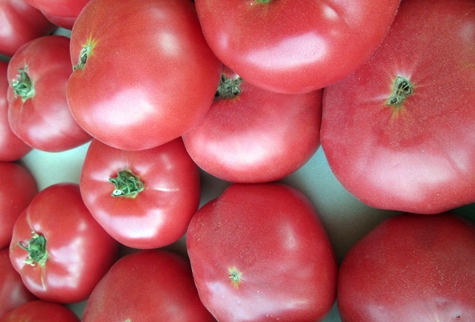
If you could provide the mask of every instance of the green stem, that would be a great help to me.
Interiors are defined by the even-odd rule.
[[[139,177],[134,174],[131,170],[123,170],[118,173],[117,178],[110,178],[109,181],[114,184],[115,188],[111,195],[115,197],[120,197],[135,198],[140,192],[144,190],[144,184]]]
[[[78,64],[74,65],[73,67],[73,71],[77,70],[75,69],[79,69],[83,70],[85,66],[89,56],[91,55],[92,50],[93,46],[91,44],[87,44],[81,50]]]
[[[391,106],[398,108],[402,105],[405,100],[414,93],[414,87],[410,81],[410,80],[401,76],[397,76],[394,82],[393,87],[393,91],[390,97],[386,100],[386,105]]]
[[[220,83],[217,90],[215,94],[215,101],[217,100],[226,99],[230,99],[235,97],[239,95],[241,92],[240,84],[242,83],[242,78],[240,77],[234,78],[236,79],[230,78],[228,78],[223,74],[222,73]]]
[[[37,262],[42,268],[46,263],[48,257],[48,253],[46,249],[46,240],[44,236],[32,231],[32,237],[26,247],[19,241],[17,245],[22,249],[28,252],[29,254],[28,258],[24,262],[29,265],[34,266]]]
[[[22,101],[24,102],[28,99],[34,96],[35,92],[33,84],[27,72],[27,67],[18,70],[19,73],[16,79],[12,81],[12,86],[14,91],[16,95],[21,97]]]

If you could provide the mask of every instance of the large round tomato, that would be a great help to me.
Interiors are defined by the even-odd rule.
[[[0,0],[0,11],[1,15],[0,24],[0,54],[6,55],[11,57],[22,45],[36,38],[47,35],[54,31],[57,27],[48,20],[40,11],[26,3],[25,0]]]
[[[0,322],[19,322],[17,321],[26,322],[79,322],[80,320],[74,312],[68,308],[60,304],[37,300],[26,303],[5,315],[0,317]]]
[[[18,273],[13,267],[10,260],[8,247],[1,250],[0,251],[0,317],[27,302],[37,299],[24,285],[20,275]]]
[[[36,180],[32,174],[24,167],[19,164],[12,162],[0,162],[0,172],[2,176],[0,183],[0,249],[9,246],[12,236],[13,228],[17,219],[30,203],[36,195],[38,191]]]
[[[194,283],[190,266],[188,260],[176,254],[162,250],[145,250],[127,255],[118,260],[98,284],[88,300],[82,318],[83,322],[93,322],[100,321],[104,322],[129,321],[159,321],[194,322],[215,321],[212,315],[206,309],[200,300]]]
[[[344,258],[340,268],[338,284],[338,306],[343,322],[415,321],[475,321],[475,256],[475,225],[453,214],[445,213],[440,215],[426,216],[405,214],[390,218],[380,224],[353,246]]]
[[[188,152],[198,166],[212,175],[231,182],[263,182],[279,180],[300,168],[318,150],[321,115],[321,90],[303,94],[280,94],[261,89],[252,85],[227,68],[225,68],[215,102],[203,121],[182,137]]]
[[[90,135],[79,126],[71,114],[66,97],[66,86],[72,71],[69,53],[70,40],[66,36],[52,35],[35,39],[22,46],[14,55],[9,63],[8,72],[8,77],[10,84],[8,91],[9,109],[8,117],[11,128],[25,142],[36,149],[51,152],[57,152],[67,150],[83,144],[91,139]]]
[[[375,1],[357,0],[331,1],[287,0],[253,0],[249,1],[235,0],[196,0],[196,6],[203,32],[211,48],[222,62],[252,84],[272,91],[288,93],[302,93],[322,88],[346,76],[352,72],[368,58],[382,40],[395,16],[399,0],[383,0]]]
[[[205,204],[195,215],[190,223],[187,235],[187,248],[196,285],[202,302],[219,321],[315,321],[324,317],[330,311],[335,299],[336,289],[337,267],[333,250],[326,233],[311,202],[299,191],[287,185],[274,183],[262,183],[258,184],[235,184],[226,189],[220,197]]]
[[[72,303],[84,300],[89,296],[95,286],[111,266],[116,259],[118,244],[94,219],[83,203],[78,185],[71,183],[58,183],[43,189],[20,216],[14,226],[13,235],[10,246],[10,259],[15,269],[19,272],[26,287],[41,300],[63,303]]]
[[[67,91],[71,110],[78,123],[95,138],[111,146],[126,150],[139,150],[152,148],[177,138],[188,131],[202,119],[210,107],[220,79],[221,63],[210,50],[202,34],[194,6],[191,0],[163,0],[153,1],[131,0],[91,0],[77,18],[71,34],[71,58],[75,69],[69,81]]]
[[[34,7],[41,11],[46,17],[49,20],[55,24],[66,29],[72,29],[74,23],[77,17],[83,8],[90,0],[57,0],[53,1],[49,0],[24,0],[29,4]]]
[[[433,0],[409,0],[403,1],[390,32],[370,60],[349,77],[326,88],[324,92],[321,143],[331,169],[344,187],[362,201],[372,207],[428,214],[439,213],[475,201],[475,111],[472,107],[475,97],[475,70],[474,66],[475,48],[475,2],[468,0],[457,1]]]
[[[33,149],[28,145],[13,132],[8,120],[8,105],[9,107],[7,96],[9,85],[7,78],[8,63],[0,61],[0,137],[0,161],[15,161],[20,159]]]
[[[200,178],[199,169],[187,153],[180,137],[163,145],[150,149],[138,151],[125,151],[108,146],[95,139],[90,144],[83,164],[80,182],[80,188],[84,202],[97,222],[113,237],[122,244],[134,248],[158,248],[175,242],[185,234],[189,222],[199,206],[200,198]]]

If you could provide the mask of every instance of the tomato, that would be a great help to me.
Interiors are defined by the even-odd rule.
[[[38,191],[36,180],[32,174],[24,167],[19,164],[12,162],[0,162],[0,172],[2,175],[2,180],[0,180],[0,249],[9,246],[11,239],[14,225],[17,219],[30,203],[36,195]]]
[[[215,321],[212,316],[206,309],[201,302],[194,284],[191,270],[188,260],[176,254],[162,250],[143,250],[125,256],[117,261],[96,287],[87,302],[82,318],[82,322],[93,321],[175,321],[180,322],[191,321],[195,322],[206,321]]]
[[[191,130],[182,136],[188,152],[193,159],[202,169],[216,177],[232,182],[262,182],[279,180],[294,172],[310,159],[319,147],[319,136],[321,117],[321,105],[322,91],[291,95],[274,93],[254,86],[227,68],[223,72],[221,84],[219,88],[217,98],[204,120]]]
[[[158,248],[175,242],[185,234],[189,222],[199,206],[201,189],[199,169],[187,153],[181,137],[160,146],[150,149],[138,151],[125,151],[108,146],[95,139],[90,144],[83,164],[80,182],[80,188],[84,202],[96,220],[108,233],[122,244],[134,248]]]
[[[70,39],[64,36],[52,35],[35,39],[22,46],[14,55],[9,63],[8,74],[10,85],[8,89],[9,111],[8,116],[10,125],[14,133],[33,148],[49,152],[58,152],[70,149],[86,143],[91,139],[90,135],[81,128],[74,119],[70,112],[66,96],[66,86],[72,71],[69,53]]]
[[[0,11],[2,14],[2,19],[0,19],[0,54],[6,55],[11,57],[22,45],[36,38],[47,35],[53,32],[57,27],[48,20],[40,11],[26,3],[25,0],[0,0]]]
[[[20,321],[25,322],[79,322],[80,320],[69,308],[57,303],[52,303],[38,300],[36,301],[32,301],[25,304],[5,315],[0,317],[0,322],[16,322]]]
[[[250,1],[234,0],[196,0],[196,8],[205,38],[216,55],[223,63],[249,82],[257,86],[273,91],[285,93],[302,93],[322,88],[350,74],[368,58],[380,43],[390,26],[399,4],[399,0],[364,1],[360,0],[335,1],[255,0]]]
[[[338,305],[343,322],[400,321],[475,321],[475,259],[472,255],[475,251],[475,224],[450,213],[445,213],[439,215],[427,216],[404,214],[387,219],[377,226],[353,246],[344,258],[340,269],[338,285]]]
[[[0,317],[27,302],[37,299],[24,285],[19,274],[13,267],[10,261],[8,248],[0,249],[0,303],[3,303],[0,307]]]
[[[77,17],[83,8],[90,0],[62,0],[58,1],[42,0],[25,0],[28,4],[36,8],[42,12],[46,17],[50,21],[59,26],[66,29],[71,29]]]
[[[191,221],[187,234],[187,248],[195,282],[202,302],[219,321],[268,321],[272,320],[295,321],[313,321],[323,318],[331,309],[335,299],[337,271],[337,266],[332,246],[313,206],[307,197],[291,186],[275,183],[258,183],[254,184],[234,184],[227,188],[217,199],[210,201],[200,208]]]
[[[165,0],[150,1],[132,0],[119,1],[113,0],[92,0],[85,7],[77,19],[71,34],[71,58],[75,69],[68,83],[67,93],[71,111],[79,124],[95,138],[113,147],[126,150],[141,150],[155,147],[179,137],[198,123],[209,109],[219,82],[222,65],[209,48],[202,34],[193,4],[190,0],[169,1]]]
[[[349,77],[326,88],[324,93],[321,143],[329,164],[335,176],[346,189],[359,199],[372,207],[426,214],[440,213],[475,201],[475,142],[473,132],[475,125],[475,112],[470,107],[475,99],[475,69],[471,68],[475,54],[473,26],[475,22],[475,3],[469,0],[452,2],[441,0],[403,1],[389,34],[370,60]]]
[[[12,130],[8,121],[8,104],[7,93],[9,85],[7,78],[8,63],[6,62],[0,61],[0,113],[3,115],[0,118],[0,161],[15,161],[20,159],[33,149],[17,136]]]
[[[15,223],[12,240],[10,246],[10,259],[15,269],[19,272],[26,287],[39,298],[46,301],[65,303],[72,303],[84,300],[89,296],[95,286],[107,271],[116,259],[118,244],[112,237],[107,234],[91,215],[82,201],[78,184],[71,183],[59,183],[47,187],[39,192]]]

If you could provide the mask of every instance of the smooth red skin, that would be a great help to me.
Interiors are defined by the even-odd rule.
[[[321,109],[322,91],[315,91],[304,94],[279,94],[258,88],[244,80],[240,85],[241,93],[235,98],[215,101],[211,107],[204,120],[190,131],[183,135],[183,139],[188,152],[193,159],[202,169],[216,177],[232,182],[248,183],[273,181],[281,179],[294,172],[309,160],[319,147],[319,137],[321,118]],[[236,78],[237,74],[226,68],[223,73],[229,78]]]
[[[189,262],[184,258],[176,254],[162,250],[143,250],[125,256],[118,260],[96,287],[87,302],[82,318],[82,322],[93,321],[133,321],[166,321],[189,322],[215,321],[213,317],[200,301],[193,279]]]
[[[360,200],[373,207],[425,214],[440,213],[475,201],[475,143],[473,132],[475,125],[475,114],[471,108],[475,99],[475,69],[471,68],[470,60],[475,56],[474,36],[469,32],[475,22],[475,4],[471,1],[457,1],[449,4],[445,1],[408,1],[402,4],[391,31],[374,56],[353,75],[325,89],[323,101],[323,111],[321,143],[331,169],[343,186]],[[415,86],[414,94],[405,100],[398,112],[385,105],[385,101],[389,98],[395,77],[399,74],[409,78]]]
[[[335,300],[336,292],[337,266],[332,248],[325,231],[310,201],[301,192],[284,184],[268,183],[266,184],[233,184],[219,197],[200,208],[191,221],[187,234],[187,249],[191,263],[194,279],[202,302],[219,321],[274,321],[279,319],[283,321],[315,321],[323,319],[330,310]],[[236,287],[231,284],[228,269],[235,266],[241,273],[241,283]]]
[[[64,303],[73,303],[85,300],[90,294],[95,286],[108,270],[116,259],[118,247],[118,243],[96,222],[82,201],[78,184],[70,183],[58,183],[50,186],[42,190],[33,200],[28,207],[20,216],[15,224],[10,249],[10,258],[13,266],[19,272],[26,287],[39,298],[45,301]],[[32,237],[32,230],[46,237],[46,246],[49,256],[43,268],[38,264],[33,266],[23,263],[29,254],[16,245],[21,242],[26,246]]]
[[[256,0],[245,1],[239,0],[195,0],[196,8],[203,32],[212,50],[221,61],[250,83],[268,90],[285,93],[302,93],[320,89],[350,74],[368,58],[383,38],[390,26],[399,4],[399,0],[361,1],[350,0],[326,1],[289,0],[271,1],[267,4],[261,4]]]
[[[66,97],[66,86],[72,71],[69,53],[70,40],[66,36],[52,35],[36,39],[22,46],[10,60],[8,70],[8,78],[10,82],[7,95],[9,103],[8,119],[13,132],[29,145],[39,150],[50,152],[61,152],[81,145],[91,140],[91,136],[79,126],[71,114]],[[19,78],[19,70],[28,66],[27,73],[34,84],[35,95],[25,101],[19,96],[15,94],[12,84],[13,80]]]
[[[0,304],[1,302],[0,311],[0,317],[5,314],[30,301],[37,299],[24,285],[19,274],[13,267],[10,261],[8,248],[0,249]]]
[[[36,8],[42,12],[49,20],[57,25],[66,29],[71,29],[77,17],[86,4],[90,1],[88,0],[58,0],[54,1],[46,0],[25,0],[28,4]]]
[[[11,57],[24,44],[36,38],[47,35],[53,32],[58,27],[53,24],[37,9],[29,5],[23,0],[0,0],[0,11],[2,14],[2,19],[0,19],[0,54],[1,54]]]
[[[141,150],[155,147],[179,137],[193,127],[202,119],[210,107],[219,82],[222,65],[209,48],[202,34],[193,4],[190,0],[165,0],[153,1],[127,0],[118,2],[114,0],[92,0],[86,6],[77,19],[71,34],[71,60],[75,66],[79,60],[81,49],[89,41],[94,41],[95,45],[84,69],[77,69],[70,78],[67,91],[71,110],[78,123],[96,138],[111,146],[126,150]]]
[[[16,322],[20,321],[25,322],[79,322],[80,320],[71,309],[57,303],[52,303],[38,300],[36,301],[32,301],[25,304],[5,315],[0,317],[0,322]]]
[[[475,259],[472,255],[475,251],[475,227],[473,223],[449,213],[430,216],[423,216],[411,214],[404,214],[388,219],[375,228],[353,246],[345,257],[340,268],[338,284],[338,307],[343,322],[408,321],[475,321],[475,315]]]
[[[186,152],[182,139],[178,138],[161,146],[151,149],[139,151],[125,151],[110,147],[94,139],[89,146],[83,165],[80,181],[80,188],[84,202],[96,220],[108,233],[122,244],[134,248],[144,249],[149,248],[156,248],[168,245],[178,240],[185,234],[189,222],[199,206],[201,189],[199,169]],[[128,168],[144,182],[145,189],[134,198],[117,197],[111,196],[115,186],[108,179],[117,177],[118,172]]]
[[[14,225],[17,219],[27,207],[38,192],[36,180],[32,174],[25,168],[19,164],[12,162],[0,162],[0,173],[2,174],[2,178],[0,181],[0,249],[9,246],[11,239]]]
[[[8,121],[8,106],[7,93],[9,85],[7,77],[8,62],[0,62],[0,113],[3,117],[0,117],[0,161],[15,161],[20,159],[33,149],[17,136],[12,130]]]

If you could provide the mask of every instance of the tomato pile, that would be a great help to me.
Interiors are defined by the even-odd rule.
[[[81,0],[0,0],[0,135],[0,322],[13,321],[376,321],[475,321],[475,111],[475,2],[468,0],[289,1],[285,0]]]

